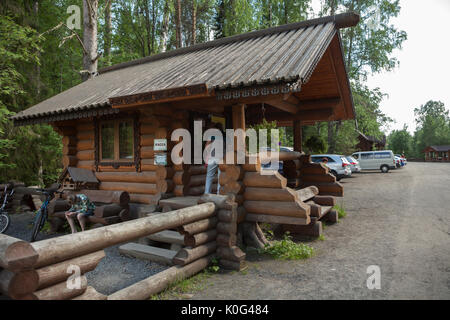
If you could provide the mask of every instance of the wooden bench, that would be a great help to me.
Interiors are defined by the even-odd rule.
[[[94,211],[94,215],[87,218],[88,223],[93,224],[103,225],[103,226],[125,221],[130,220],[129,205],[130,198],[128,192],[124,191],[85,190],[78,191],[68,191],[64,192],[63,198],[54,199],[49,205],[48,210],[49,218],[52,232],[58,232],[66,221],[65,214],[70,208],[67,197],[72,194],[85,194],[96,206]]]

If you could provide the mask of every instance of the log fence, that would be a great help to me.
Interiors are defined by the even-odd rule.
[[[13,299],[26,300],[64,300],[68,299],[83,300],[147,299],[152,295],[163,290],[172,282],[192,275],[207,267],[216,255],[220,260],[220,264],[226,268],[241,270],[245,267],[245,254],[235,244],[237,213],[237,205],[230,196],[206,195],[199,199],[197,205],[163,213],[154,214],[138,219],[97,228],[82,232],[30,243],[1,234],[0,239],[0,292]],[[173,267],[107,296],[100,293],[88,284],[85,274],[95,269],[105,255],[104,249],[117,244],[152,235],[167,229],[176,229],[185,236],[184,244],[189,246],[179,250],[173,259]],[[72,265],[78,266],[80,274],[79,284],[74,290],[67,286],[68,280],[71,275],[68,271]]]

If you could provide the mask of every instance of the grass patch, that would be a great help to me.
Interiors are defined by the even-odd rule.
[[[343,218],[346,217],[347,213],[344,208],[336,204],[336,205],[332,208],[338,212],[338,216],[339,218]]]
[[[318,238],[318,240],[323,241],[325,240],[325,238],[323,234],[321,234]]]
[[[213,274],[218,272],[220,268],[218,265],[218,260],[214,258],[211,262],[210,266],[202,272],[189,278],[183,279],[176,281],[171,284],[163,291],[150,297],[150,300],[159,300],[178,299],[182,299],[186,298],[186,295],[205,289],[205,281]]]
[[[271,244],[265,246],[265,248],[260,250],[261,253],[268,254],[276,259],[285,260],[296,260],[310,258],[314,253],[314,248],[302,243],[295,243],[292,239],[288,232],[283,237],[283,239],[275,241]]]
[[[173,283],[167,288],[163,291],[150,297],[150,300],[159,300],[178,299],[184,299],[186,294],[191,294],[195,292],[199,291],[205,288],[205,281],[213,274],[208,268],[202,272],[192,277],[182,280],[177,281]]]

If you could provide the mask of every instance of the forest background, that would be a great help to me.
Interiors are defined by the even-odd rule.
[[[325,122],[303,127],[303,140],[305,151],[315,153],[321,152],[349,154],[356,150],[358,132],[383,140],[393,120],[381,112],[380,103],[386,95],[377,88],[369,88],[366,84],[367,77],[372,74],[391,71],[401,63],[393,55],[393,50],[400,49],[407,36],[405,31],[397,29],[390,21],[399,14],[401,9],[398,0],[320,0],[320,10],[314,11],[310,0],[59,0],[1,0],[0,5],[0,181],[18,180],[30,185],[46,185],[55,181],[62,169],[61,160],[61,137],[48,125],[15,127],[9,118],[14,114],[86,80],[102,67],[237,34],[318,17],[352,11],[361,15],[360,23],[355,27],[341,30],[345,62],[351,85],[356,113],[356,120]],[[414,133],[410,134],[407,127],[392,131],[387,138],[387,147],[408,157],[423,158],[422,150],[429,145],[450,144],[450,117],[441,101],[417,101],[410,109],[415,114],[417,126]],[[285,146],[292,146],[292,128],[282,128],[281,143]],[[275,126],[268,122],[267,127]]]

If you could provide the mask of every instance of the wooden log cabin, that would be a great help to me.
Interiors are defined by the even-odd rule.
[[[355,112],[347,73],[345,67],[339,29],[355,26],[360,17],[352,12],[265,29],[220,39],[155,55],[105,68],[99,71],[99,75],[17,114],[13,118],[16,125],[29,125],[39,123],[50,123],[61,136],[63,144],[62,166],[88,169],[94,172],[101,190],[129,192],[131,203],[158,204],[163,198],[197,196],[203,194],[206,170],[204,165],[172,164],[170,160],[171,150],[177,142],[171,140],[171,133],[178,128],[186,128],[192,133],[194,120],[221,119],[227,128],[241,129],[265,119],[288,123],[294,127],[294,153],[280,155],[285,164],[287,178],[277,173],[270,176],[260,174],[260,164],[221,164],[222,174],[213,186],[222,185],[221,193],[233,193],[240,209],[244,208],[253,221],[284,221],[289,224],[310,224],[312,217],[321,218],[320,210],[307,203],[325,194],[343,196],[343,188],[322,164],[313,164],[302,151],[301,130],[303,125],[311,125],[317,122],[354,119]],[[300,194],[295,190],[309,186],[318,187]],[[239,209],[238,222],[245,220],[245,211]],[[287,184],[293,181],[292,189]]]
[[[423,151],[423,152],[425,156],[425,161],[430,162],[449,162],[450,160],[450,145],[436,145],[432,146],[427,146]]]

